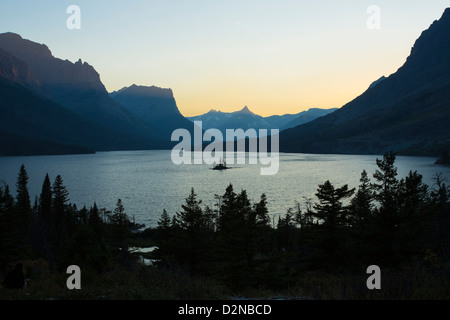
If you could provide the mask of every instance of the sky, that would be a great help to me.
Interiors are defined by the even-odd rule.
[[[171,88],[181,113],[186,116],[195,116],[213,109],[229,112],[237,111],[247,106],[254,112],[263,116],[293,114],[312,108],[338,108],[360,95],[378,78],[392,74],[405,62],[415,41],[450,5],[450,0],[370,0],[172,0],[122,1],[86,0],[17,0],[0,3],[0,32],[16,32],[26,39],[47,44],[55,57],[75,62],[80,58],[96,68],[106,89],[111,92],[133,84]],[[80,7],[80,29],[68,29],[66,22],[71,15],[66,12],[70,4]],[[371,11],[374,5],[380,11]]]

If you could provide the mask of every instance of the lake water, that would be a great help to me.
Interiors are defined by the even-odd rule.
[[[10,186],[11,192],[15,194],[15,184],[20,166],[24,163],[29,175],[29,188],[32,199],[40,193],[45,174],[48,173],[52,182],[58,174],[61,175],[70,194],[70,202],[76,204],[80,208],[85,205],[90,208],[95,201],[100,208],[113,210],[118,199],[122,199],[127,214],[139,223],[144,223],[147,227],[155,226],[164,208],[171,215],[180,210],[192,187],[205,205],[213,206],[215,194],[223,195],[227,186],[232,183],[236,193],[245,188],[251,201],[258,201],[263,192],[267,195],[269,212],[276,222],[278,215],[284,215],[289,208],[294,206],[296,201],[303,202],[304,197],[313,198],[319,184],[329,180],[337,187],[347,183],[351,187],[358,187],[360,174],[365,168],[371,178],[376,169],[376,159],[383,156],[352,155],[280,154],[279,174],[271,176],[260,176],[261,165],[236,165],[236,169],[221,171],[210,170],[210,165],[185,165],[177,166],[171,162],[171,151],[127,151],[125,152],[100,152],[96,154],[85,155],[19,157],[0,157],[0,179]],[[396,163],[398,168],[399,178],[406,176],[410,170],[416,170],[424,176],[424,181],[432,186],[434,174],[441,172],[450,180],[450,167],[435,165],[435,158],[417,157],[398,157]]]

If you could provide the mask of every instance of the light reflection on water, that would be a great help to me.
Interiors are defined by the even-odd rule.
[[[0,157],[0,179],[9,184],[11,191],[15,195],[15,184],[20,165],[24,163],[29,175],[29,187],[33,202],[35,196],[39,195],[45,175],[48,171],[51,181],[60,173],[70,193],[70,201],[79,207],[92,206],[95,201],[99,207],[113,210],[118,198],[122,199],[127,215],[134,216],[137,223],[141,223],[154,227],[164,208],[171,215],[180,210],[181,206],[193,187],[204,205],[214,206],[214,194],[222,195],[229,184],[233,184],[235,193],[245,189],[252,201],[258,201],[262,193],[267,195],[269,212],[273,218],[283,214],[298,201],[302,202],[304,197],[313,198],[318,185],[330,180],[336,187],[347,183],[351,187],[358,187],[360,174],[364,168],[371,178],[376,169],[376,159],[383,156],[361,155],[280,154],[279,172],[272,176],[260,176],[261,165],[238,164],[235,169],[222,171],[210,170],[212,165],[174,165],[171,160],[170,151],[128,151],[124,152],[101,152],[91,155],[46,156],[32,157]],[[450,180],[450,167],[434,165],[436,159],[423,157],[398,157],[396,164],[398,168],[399,178],[406,176],[410,170],[416,170],[424,176],[424,181],[431,185],[435,174],[441,172]]]

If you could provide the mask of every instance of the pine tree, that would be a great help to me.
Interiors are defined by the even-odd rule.
[[[275,245],[271,238],[273,234],[271,226],[271,221],[268,210],[267,205],[267,198],[265,194],[262,194],[259,202],[253,205],[253,209],[255,216],[255,232],[254,236],[255,250],[258,253],[266,253],[276,246]]]
[[[17,189],[16,196],[16,206],[19,217],[18,221],[20,225],[21,232],[25,235],[28,231],[28,229],[31,223],[32,215],[32,211],[30,197],[28,189],[28,183],[29,177],[24,165],[22,163],[19,173],[16,185]]]
[[[221,259],[228,261],[237,257],[239,254],[241,247],[242,228],[243,226],[242,220],[238,213],[238,196],[234,191],[231,183],[226,189],[225,193],[222,195],[218,212],[218,221],[217,225],[218,233],[218,242],[221,249]],[[238,251],[233,250],[238,247]]]
[[[397,175],[397,169],[394,164],[396,159],[395,153],[389,152],[384,155],[382,160],[377,159],[377,164],[378,168],[373,177],[377,180],[372,186],[374,193],[374,198],[379,202],[379,208],[375,211],[374,224],[376,232],[373,237],[378,239],[377,245],[373,247],[375,256],[378,260],[387,264],[394,263],[397,259],[395,252],[395,248],[398,243],[398,233],[400,201],[399,182],[396,177]]]
[[[357,224],[361,224],[367,221],[367,220],[371,215],[374,207],[373,202],[373,194],[369,178],[366,170],[363,170],[362,174],[361,172],[360,184],[355,196],[351,201],[351,210],[353,215],[354,223]]]
[[[421,251],[423,245],[422,241],[427,230],[429,230],[428,219],[426,219],[425,214],[431,201],[428,190],[428,186],[422,182],[422,176],[415,171],[410,171],[408,175],[400,180],[398,193],[399,195],[399,212],[397,221],[396,236],[396,244],[394,254],[398,261],[406,261]]]
[[[53,196],[52,201],[53,209],[55,212],[55,214],[63,216],[66,208],[66,206],[69,200],[69,193],[66,187],[64,186],[62,177],[59,174],[55,179],[54,183],[53,184]]]
[[[121,199],[118,199],[115,209],[110,217],[109,221],[112,227],[113,242],[121,248],[125,255],[128,250],[127,238],[130,232],[130,222],[128,217],[126,213]]]
[[[157,246],[156,255],[162,260],[166,262],[170,260],[174,250],[173,244],[174,242],[172,231],[173,230],[172,226],[172,222],[170,217],[165,208],[162,213],[160,218],[157,223],[157,229],[156,238]]]
[[[266,249],[263,233],[267,232],[270,222],[267,207],[267,197],[263,194],[259,202],[252,205],[245,190],[243,190],[238,194],[235,193],[230,183],[219,202],[220,206],[218,213],[217,236],[217,252],[220,252],[218,259],[222,268],[221,273],[226,280],[233,283],[237,286],[244,285],[252,283],[255,273],[256,262],[255,258],[257,254]]]
[[[225,193],[222,197],[220,203],[219,213],[218,218],[218,230],[225,233],[230,232],[234,229],[234,224],[236,212],[236,202],[237,194],[233,190],[233,186],[230,184],[226,189]]]
[[[384,155],[382,160],[377,159],[376,161],[378,168],[374,174],[374,178],[378,181],[372,185],[374,192],[375,199],[381,204],[380,213],[383,214],[394,215],[398,208],[398,199],[396,191],[398,189],[397,168],[393,165],[395,164],[396,156],[394,152],[389,152]]]
[[[349,190],[348,184],[336,189],[328,179],[323,185],[319,185],[316,195],[320,202],[314,205],[315,212],[314,217],[323,223],[321,224],[329,229],[335,228],[339,225],[344,225],[348,223],[348,208],[343,205],[342,201],[350,197],[354,193],[354,189]]]
[[[348,253],[347,246],[349,243],[346,232],[342,228],[349,226],[349,212],[348,207],[344,206],[343,201],[352,196],[355,190],[348,188],[348,184],[336,189],[328,179],[323,185],[319,185],[316,195],[320,202],[314,205],[315,212],[311,213],[313,217],[319,224],[318,228],[322,231],[317,235],[317,243],[322,254],[318,256],[320,262],[335,265],[341,265],[345,261],[344,256]]]
[[[123,204],[121,199],[118,199],[116,206],[110,218],[110,222],[113,224],[118,225],[126,225],[128,221]]]
[[[268,214],[267,202],[267,198],[265,194],[262,194],[261,197],[260,202],[254,205],[254,209],[256,217],[256,224],[261,227],[266,227],[270,225],[270,218]]]
[[[51,221],[52,198],[53,197],[51,184],[50,179],[48,173],[47,173],[44,180],[39,200],[39,214],[48,225]]]
[[[10,192],[9,187],[10,186],[6,185],[3,193],[2,206],[3,210],[7,212],[12,212],[14,209],[14,199]]]
[[[164,232],[170,229],[171,225],[171,220],[166,210],[164,209],[160,219],[159,219],[157,223],[158,227],[157,226],[158,230],[164,231]]]
[[[177,255],[181,263],[188,267],[191,274],[196,274],[207,267],[206,261],[208,262],[211,245],[211,235],[214,230],[210,228],[212,224],[209,219],[209,215],[206,215],[200,205],[201,205],[202,201],[197,199],[194,189],[192,187],[190,195],[186,198],[185,203],[182,207],[182,211],[176,213],[175,218],[175,229],[178,234],[176,239],[177,243]]]
[[[17,232],[17,217],[15,213],[14,202],[14,197],[10,194],[8,185],[5,185],[4,189],[0,186],[0,273],[6,264],[11,262],[20,258],[24,244],[23,238],[18,237]]]
[[[200,205],[202,202],[201,200],[197,200],[197,196],[193,188],[192,188],[189,196],[186,200],[186,204],[182,205],[183,211],[178,212],[176,215],[177,220],[180,227],[185,230],[197,230],[203,227],[205,223],[202,209],[201,209]]]
[[[429,200],[428,195],[428,186],[422,182],[423,176],[417,173],[417,171],[410,171],[407,177],[401,179],[399,183],[400,199],[400,205],[402,210],[408,212],[416,211],[426,204]]]
[[[59,174],[55,179],[52,188],[52,207],[50,217],[48,224],[49,228],[49,238],[53,248],[53,255],[56,257],[60,257],[68,240],[72,226],[71,216],[69,216],[68,203],[69,199],[68,197],[69,193],[63,183],[62,177]],[[58,263],[62,261],[54,261]]]

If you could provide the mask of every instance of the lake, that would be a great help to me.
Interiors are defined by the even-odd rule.
[[[25,164],[29,177],[29,191],[33,201],[40,193],[45,174],[49,174],[52,184],[57,174],[61,175],[70,194],[70,202],[77,204],[78,208],[91,206],[96,202],[99,208],[113,210],[118,199],[122,199],[126,213],[138,223],[143,223],[148,227],[155,226],[164,208],[171,215],[181,210],[181,206],[193,187],[204,205],[214,206],[214,194],[223,195],[227,186],[232,183],[236,193],[245,189],[253,202],[259,201],[261,194],[266,193],[269,211],[274,222],[298,201],[303,202],[305,197],[313,198],[319,184],[329,180],[337,187],[347,183],[351,187],[358,187],[361,173],[365,168],[371,178],[376,169],[376,159],[383,156],[361,155],[280,154],[279,173],[272,176],[260,176],[261,165],[235,165],[234,169],[222,171],[211,170],[211,165],[174,165],[171,160],[171,151],[125,151],[123,152],[100,152],[96,154],[82,155],[16,157],[0,157],[0,179],[10,186],[11,192],[15,195],[15,184],[21,164]],[[396,163],[399,174],[398,178],[405,177],[410,170],[416,170],[423,175],[426,183],[432,186],[434,174],[441,172],[450,179],[450,167],[435,165],[435,158],[419,157],[398,157]]]

